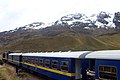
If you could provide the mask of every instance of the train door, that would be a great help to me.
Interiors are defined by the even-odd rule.
[[[80,63],[81,65],[81,72],[82,76],[81,80],[89,80],[87,79],[87,75],[86,71],[89,67],[89,61],[86,59],[81,59]]]
[[[89,66],[86,71],[88,80],[94,80],[95,78],[95,60],[93,59],[88,60],[89,62]]]

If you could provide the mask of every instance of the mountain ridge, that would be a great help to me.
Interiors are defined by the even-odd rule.
[[[18,50],[20,49],[16,47],[19,46],[20,46],[21,51],[28,49],[28,51],[42,51],[42,50],[43,49],[43,51],[51,51],[55,48],[54,45],[51,49],[49,45],[52,45],[51,42],[55,45],[58,44],[56,47],[55,51],[60,50],[70,50],[68,49],[75,50],[89,50],[108,49],[120,49],[120,47],[115,45],[116,44],[120,45],[119,44],[119,41],[115,42],[114,39],[119,40],[120,28],[120,12],[118,12],[113,15],[109,13],[103,12],[98,13],[100,14],[95,14],[89,17],[88,17],[84,14],[76,13],[78,14],[70,14],[62,17],[58,20],[51,24],[46,24],[42,22],[36,22],[26,25],[22,27],[17,28],[13,30],[1,32],[0,35],[0,49],[7,50]],[[71,45],[67,44],[63,45],[61,45],[62,43],[59,42],[59,38],[61,40],[63,40],[63,44],[65,43],[74,43]],[[108,37],[108,36],[113,38],[110,43],[109,41],[107,42],[103,40],[110,40]],[[40,48],[36,48],[34,44],[35,44]],[[40,46],[38,45],[44,45],[42,47]],[[50,41],[53,39],[54,42]],[[28,44],[27,41],[31,43]],[[39,40],[40,42],[40,43],[38,42]],[[112,42],[113,39],[113,44]],[[38,43],[33,43],[36,42]],[[33,48],[32,46],[33,44]],[[118,36],[115,36],[116,35]],[[54,43],[55,42],[57,43]],[[24,43],[26,44],[23,44]],[[72,46],[73,45],[75,46]],[[25,46],[27,47],[24,47]],[[28,47],[29,46],[31,47]]]
[[[119,18],[120,14],[119,12],[118,12],[114,14],[109,13],[102,11],[100,13],[96,14],[92,14],[91,16],[87,16],[84,14],[79,13],[71,14],[66,15],[61,17],[61,18],[50,24],[51,23],[47,24],[43,22],[34,22],[30,24],[26,25],[22,27],[19,27],[13,30],[8,31],[8,32],[12,32],[16,31],[20,29],[26,30],[27,29],[40,29],[48,27],[55,25],[61,25],[59,24],[64,25],[70,25],[70,27],[76,26],[74,25],[77,24],[75,25],[79,24],[80,22],[83,23],[89,24],[84,27],[89,27],[94,25],[95,26],[99,28],[100,27],[104,27],[102,26],[107,27],[105,26],[110,27],[114,27],[116,26],[112,24],[116,21],[118,20],[114,20],[113,22],[113,20],[115,17],[115,15],[118,15]],[[104,25],[107,24],[110,23],[109,25]],[[5,32],[7,32],[6,30]]]

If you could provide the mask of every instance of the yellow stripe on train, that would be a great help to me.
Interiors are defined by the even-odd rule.
[[[75,76],[75,73],[62,72],[62,71],[52,69],[40,66],[35,66],[37,65],[26,63],[22,63],[24,64],[35,67],[37,67],[37,68],[45,70],[56,73],[63,75],[72,77]]]
[[[36,65],[23,62],[20,63],[24,64],[27,65],[38,68],[44,70],[52,72],[63,75],[71,77],[74,77],[75,75],[75,73],[70,73],[61,71],[48,68],[40,66],[38,66]],[[14,62],[15,62],[19,63],[19,61],[11,60]],[[82,75],[79,76],[82,78]]]

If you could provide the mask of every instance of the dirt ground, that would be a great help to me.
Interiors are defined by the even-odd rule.
[[[27,72],[17,74],[15,70],[16,70],[15,67],[12,66],[7,64],[2,64],[4,65],[0,65],[0,80],[49,80],[47,79],[41,78],[40,76],[32,75],[34,74],[26,73]]]

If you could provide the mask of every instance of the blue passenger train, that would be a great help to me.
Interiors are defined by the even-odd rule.
[[[57,80],[96,80],[120,80],[119,73],[120,75],[120,50],[103,50],[101,51],[78,51],[70,52],[72,51],[64,52],[50,52],[32,53],[7,53],[9,54],[4,53],[3,56],[3,60],[7,60],[8,62],[17,66],[20,67],[33,71],[37,73],[48,77]],[[4,57],[7,55],[8,55],[8,57]]]

